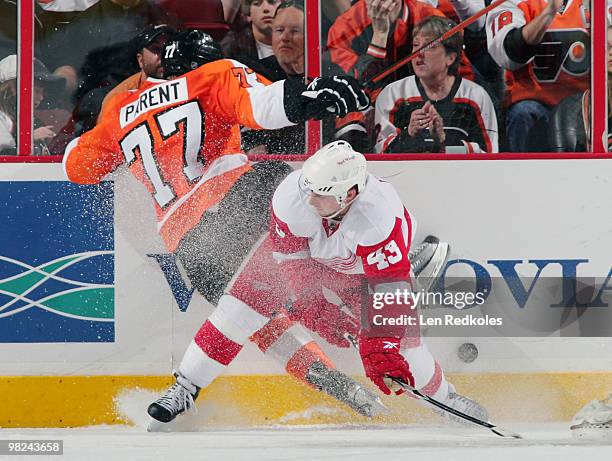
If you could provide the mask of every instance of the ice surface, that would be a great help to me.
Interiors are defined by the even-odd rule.
[[[323,406],[315,406],[299,414],[289,414],[269,426],[255,428],[243,426],[222,427],[219,423],[221,414],[226,417],[230,412],[233,419],[240,417],[239,409],[225,407],[221,408],[205,401],[199,404],[197,413],[191,412],[177,419],[172,428],[175,432],[147,433],[146,428],[150,420],[145,411],[147,405],[158,395],[150,391],[134,389],[121,395],[116,402],[117,409],[124,418],[132,422],[134,426],[97,426],[69,429],[0,429],[0,440],[15,439],[60,439],[64,441],[64,456],[37,456],[35,460],[74,461],[173,461],[196,460],[214,461],[337,460],[364,461],[550,461],[602,461],[612,459],[612,441],[591,441],[572,438],[568,423],[517,424],[494,421],[499,425],[520,433],[525,439],[519,440],[502,438],[483,428],[455,428],[441,423],[430,425],[421,424],[396,426],[382,425],[318,425],[298,426],[289,424],[333,411]],[[27,458],[0,456],[0,461],[12,459],[19,461]]]
[[[459,429],[444,427],[407,426],[397,427],[335,427],[331,426],[271,427],[252,429],[208,429],[197,432],[167,433],[146,433],[142,427],[120,426],[98,426],[74,429],[0,429],[0,439],[64,439],[64,455],[51,457],[38,456],[34,459],[87,461],[142,460],[152,461],[215,460],[231,461],[236,460],[326,460],[379,461],[401,460],[406,461],[474,461],[478,460],[497,461],[548,461],[604,460],[612,459],[612,442],[605,443],[589,442],[573,439],[565,423],[547,423],[534,425],[511,425],[512,429],[518,430],[526,439],[520,440],[503,439],[480,429]],[[2,460],[14,458],[2,456]],[[14,457],[18,461],[25,457]]]

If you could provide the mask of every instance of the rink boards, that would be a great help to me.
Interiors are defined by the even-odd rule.
[[[113,182],[97,188],[77,188],[64,182],[60,164],[3,164],[0,175],[5,222],[0,225],[0,393],[11,396],[0,411],[0,427],[70,426],[122,422],[114,400],[137,387],[158,390],[170,383],[169,375],[191,337],[212,308],[187,286],[172,278],[172,261],[155,233],[155,215],[144,188],[122,173]],[[611,300],[605,282],[612,265],[612,200],[609,160],[531,160],[527,161],[501,161],[371,162],[371,171],[393,183],[418,222],[417,240],[432,232],[451,243],[455,265],[485,271],[494,279],[500,279],[499,267],[512,267],[523,277],[560,277],[574,269],[579,277],[598,279],[595,289]],[[577,337],[586,325],[569,320],[561,333],[534,335],[508,338],[483,331],[476,337],[438,337],[435,330],[427,332],[430,349],[461,391],[480,398],[498,419],[528,421],[566,420],[587,401],[612,390],[612,345],[603,315],[600,337]],[[205,404],[225,409],[221,423],[232,424],[233,419],[256,425],[270,423],[307,423],[360,421],[326,397],[297,383],[249,344],[237,359],[205,395]],[[340,369],[357,376],[362,373],[355,351],[323,347]],[[405,399],[391,402],[394,407],[405,405],[411,409],[389,418],[384,422],[408,422],[421,413]],[[467,341],[477,345],[479,356],[469,364],[458,358],[458,348]],[[518,297],[508,295],[509,309],[521,309],[513,304]],[[561,315],[553,309],[550,316]]]

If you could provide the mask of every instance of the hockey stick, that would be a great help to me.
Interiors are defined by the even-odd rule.
[[[497,426],[489,422],[478,419],[444,404],[425,394],[421,393],[418,389],[414,388],[397,377],[388,377],[403,389],[410,392],[417,397],[440,409],[472,423],[489,429],[494,433],[505,438],[523,439],[521,435],[512,431]],[[358,349],[358,344],[356,338],[349,334],[344,335],[354,347]]]
[[[512,431],[497,426],[487,421],[484,421],[469,415],[444,404],[436,400],[414,388],[400,379],[395,377],[388,377],[405,390],[410,392],[421,399],[426,401],[432,405],[456,416],[480,426],[490,429],[494,433],[502,437],[511,438],[522,439],[521,435]]]
[[[509,0],[496,0],[486,7],[455,26],[439,37],[431,41],[409,55],[394,64],[379,74],[368,80],[365,84],[366,88],[373,89],[382,80],[395,71],[413,60],[422,52],[433,47],[461,31],[473,23],[485,14]]]

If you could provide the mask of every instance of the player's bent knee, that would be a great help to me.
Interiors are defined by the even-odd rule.
[[[238,344],[242,344],[254,333],[260,329],[270,321],[269,317],[263,315],[241,300],[231,295],[223,295],[220,299],[218,305],[209,318],[209,321],[222,333],[227,337]]]

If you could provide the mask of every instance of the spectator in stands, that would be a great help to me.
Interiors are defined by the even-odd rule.
[[[122,92],[139,88],[148,77],[161,78],[163,69],[161,65],[161,53],[167,39],[175,32],[173,28],[165,24],[147,26],[134,40],[134,47],[137,51],[136,56],[136,60],[141,71],[132,75],[124,80],[111,90],[104,98],[100,112],[101,114],[109,100],[115,95]]]
[[[272,26],[272,47],[275,54],[262,60],[262,75],[268,78],[272,81],[276,81],[292,77],[304,79],[304,5],[303,0],[283,0],[276,9]],[[265,131],[243,131],[243,148],[250,153],[291,154],[300,154],[305,152],[305,142],[304,125],[298,125],[277,130]]]
[[[0,155],[16,155],[17,98],[18,93],[17,86],[17,55],[9,55],[0,61]],[[50,73],[44,64],[36,58],[34,64],[34,92],[33,101],[35,110],[39,107],[45,96],[45,91],[51,86],[64,84],[63,79]],[[35,115],[33,136],[34,144],[34,155],[49,155],[49,150],[46,143],[56,135],[50,126],[41,126]]]
[[[59,67],[55,72],[73,79],[77,79],[76,69],[78,69],[78,85],[72,98],[74,105],[71,119],[62,129],[62,133],[54,147],[59,152],[63,151],[63,142],[94,127],[104,98],[109,91],[122,81],[140,70],[134,58],[136,52],[133,39],[146,26],[152,24],[167,24],[170,17],[151,0],[99,0],[70,23],[47,41],[47,46],[56,41],[57,54],[54,58],[56,66],[60,63],[71,63]]]
[[[472,65],[475,75],[475,81],[485,88],[493,100],[498,116],[501,110],[501,104],[505,90],[503,79],[503,72],[487,51],[487,38],[484,26],[487,17],[483,15],[464,30],[464,49],[467,57]],[[456,22],[464,21],[474,15],[485,7],[485,0],[421,0],[430,4],[441,11],[446,16]]]
[[[429,4],[416,0],[357,0],[351,8],[338,18],[329,30],[328,39],[328,47],[332,64],[331,73],[347,73],[365,82],[412,52],[412,38],[414,26],[431,15],[444,16],[442,12]],[[352,114],[335,122],[334,139],[348,141],[356,150],[364,152],[371,151],[374,142],[373,115],[371,110],[368,114]],[[410,66],[406,65],[400,68],[377,86],[379,87],[369,94],[374,102],[381,87],[391,82],[411,74]],[[460,59],[460,75],[473,80],[474,76],[471,66],[462,51]]]
[[[382,90],[376,102],[375,117],[377,137],[376,152],[394,153],[431,152],[498,152],[497,119],[491,99],[481,86],[458,75],[460,54],[463,46],[461,34],[455,34],[444,42],[421,52],[413,62],[414,75],[392,83]],[[453,28],[456,24],[447,18],[432,16],[414,26],[413,48],[418,49]]]
[[[305,71],[304,66],[305,62],[304,57],[304,23],[305,17],[303,0],[284,0],[278,7],[274,15],[272,35],[272,44],[274,55],[263,60],[264,64],[278,72],[278,76],[273,80],[280,80],[288,77],[303,76]]]
[[[227,34],[221,42],[221,46],[226,57],[235,59],[250,67],[257,72],[261,72],[261,60],[274,54],[272,47],[272,25],[276,10],[281,0],[244,0],[246,20],[238,21],[235,28]]]
[[[591,92],[588,88],[585,92],[575,94],[562,100],[552,111],[549,134],[549,143],[553,152],[590,152],[592,147],[591,138]],[[603,143],[610,153],[612,145],[612,47],[612,22],[609,15],[607,35],[608,63],[607,69],[608,75],[608,131],[605,135],[607,139]]]
[[[509,150],[513,152],[543,152],[551,150],[546,137],[541,135],[547,131],[551,111],[564,97],[587,90],[590,82],[590,49],[588,2],[580,1],[551,0],[545,3],[540,0],[522,0],[518,2],[506,2],[488,14],[486,26],[489,52],[498,64],[506,70],[507,93],[504,104],[507,109],[506,118],[506,132]]]
[[[345,72],[364,81],[376,75],[412,51],[412,34],[415,25],[430,15],[444,16],[442,12],[423,2],[416,0],[358,0],[351,8],[337,19],[329,31],[328,46],[332,61]],[[462,52],[460,74],[469,78],[473,77],[471,67]],[[396,74],[395,79],[409,75],[408,66],[403,66]]]
[[[71,91],[79,88],[80,96],[94,88],[109,85],[104,81],[109,74],[123,73],[118,80],[114,81],[113,86],[137,70],[134,65],[127,73],[122,69],[116,68],[127,62],[132,62],[133,52],[127,45],[144,27],[151,24],[170,23],[174,25],[171,16],[158,6],[155,0],[99,0],[76,17],[64,27],[48,34],[44,42],[44,58],[55,73],[67,79]],[[96,64],[106,68],[95,68]],[[97,53],[92,56],[94,49]]]

